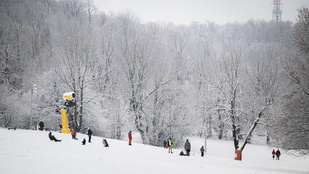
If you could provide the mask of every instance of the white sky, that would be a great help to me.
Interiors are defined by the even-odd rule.
[[[176,24],[190,24],[193,20],[202,23],[207,21],[214,22],[218,24],[224,24],[228,22],[245,22],[251,19],[259,20],[272,20],[273,0],[93,0],[95,5],[99,8],[99,10],[107,13],[112,12],[117,13],[129,9],[138,15],[143,22],[157,22],[159,21],[172,22]],[[297,8],[304,6],[309,7],[309,0],[281,0],[282,14],[282,20],[289,20],[295,22],[297,15]]]

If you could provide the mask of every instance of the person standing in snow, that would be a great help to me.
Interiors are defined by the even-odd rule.
[[[85,145],[86,143],[86,139],[84,138],[82,142],[82,145]]]
[[[188,138],[185,143],[185,146],[184,147],[186,151],[186,156],[190,156],[190,152],[191,146],[189,140],[188,142]]]
[[[73,128],[71,132],[72,138],[73,139],[75,139],[75,130]]]
[[[276,158],[278,161],[281,154],[281,151],[280,153],[279,148],[276,152]]]
[[[273,148],[272,155],[273,159],[275,159],[275,157],[276,153],[274,149]]]
[[[168,151],[169,153],[173,153],[172,150],[172,139],[171,137],[168,141],[168,145],[169,149]]]
[[[91,142],[91,137],[93,132],[92,131],[90,126],[88,130],[88,134],[89,140],[88,138],[89,142],[90,144]]]
[[[204,155],[204,150],[205,152],[203,145],[200,150],[201,152],[201,157],[205,156]]]
[[[164,148],[167,148],[167,143],[165,139],[163,143],[164,143]]]
[[[132,135],[131,131],[129,131],[128,136],[129,141],[129,145],[133,145],[131,143],[132,139]]]

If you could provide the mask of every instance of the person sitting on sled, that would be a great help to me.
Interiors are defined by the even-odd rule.
[[[54,135],[53,136],[51,131],[49,134],[49,137],[52,142],[53,141],[57,142],[61,142],[61,140],[56,139]]]

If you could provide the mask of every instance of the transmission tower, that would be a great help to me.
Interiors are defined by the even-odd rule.
[[[281,0],[273,0],[273,6],[274,4],[273,9],[273,13],[272,11],[273,15],[273,21],[279,22],[277,21],[282,21],[281,13],[282,15],[281,5],[281,3],[282,5]]]

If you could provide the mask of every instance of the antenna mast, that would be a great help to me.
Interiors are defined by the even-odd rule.
[[[281,13],[282,15],[281,5],[281,3],[282,5],[281,0],[273,0],[273,6],[274,4],[273,9],[273,13],[272,11],[273,15],[273,21],[279,22],[277,21],[282,21]]]

